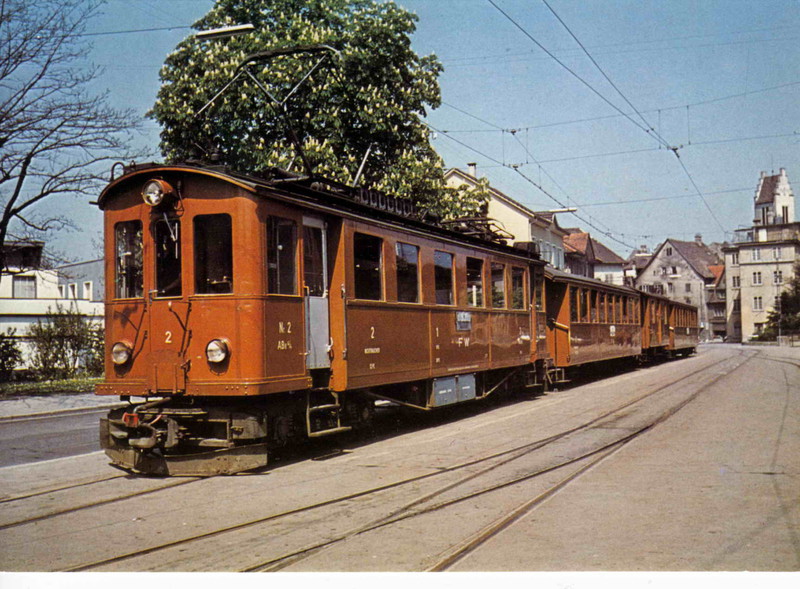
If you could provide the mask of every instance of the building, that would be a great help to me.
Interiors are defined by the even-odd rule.
[[[44,321],[49,313],[57,312],[59,307],[74,310],[100,324],[104,321],[102,277],[102,260],[81,264],[75,264],[55,269],[42,268],[42,254],[45,243],[39,242],[5,244],[8,272],[0,274],[0,332],[6,334],[12,329],[23,355],[23,365],[17,368],[23,370],[29,367],[30,349],[28,341],[29,328],[39,321]]]
[[[603,244],[593,238],[591,238],[595,259],[594,272],[594,278],[610,284],[621,285],[625,284],[625,260]]]
[[[785,169],[781,168],[779,174],[768,176],[762,171],[754,198],[754,215],[753,226],[735,231],[734,243],[724,248],[726,285],[729,295],[727,305],[727,329],[730,341],[748,341],[759,335],[766,325],[769,314],[775,307],[778,296],[791,282],[794,276],[795,264],[800,258],[800,223],[795,222],[795,200]]]
[[[629,286],[634,287],[636,279],[648,264],[653,255],[649,250],[648,245],[642,245],[637,249],[631,252],[624,266],[624,283]]]
[[[535,243],[542,259],[561,271],[566,268],[563,239],[568,233],[559,226],[553,212],[534,212],[507,195],[493,187],[488,187],[489,196],[487,205],[486,216],[496,222],[505,231],[514,237],[511,240],[512,244],[521,243]],[[477,176],[476,165],[470,162],[467,172],[457,168],[447,170],[444,175],[447,186],[454,188],[465,186],[472,188],[478,187],[480,182]]]
[[[725,277],[725,265],[715,265],[709,267],[712,272],[716,277],[714,283],[706,286],[707,296],[706,296],[711,334],[711,338],[716,341],[727,340],[727,293]]]
[[[594,278],[594,268],[596,260],[593,247],[593,242],[589,234],[578,229],[567,229],[569,235],[565,236],[563,240],[565,254],[566,270],[571,273],[580,276]]]
[[[694,242],[690,242],[668,239],[658,247],[635,281],[636,288],[650,293],[662,295],[674,300],[690,304],[698,308],[701,327],[700,337],[704,340],[711,339],[710,312],[708,306],[709,289],[717,282],[717,277],[711,267],[719,265],[721,261],[702,241],[702,237],[697,235]]]

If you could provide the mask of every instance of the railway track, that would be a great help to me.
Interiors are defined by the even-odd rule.
[[[498,471],[570,436],[613,422],[622,413],[638,404],[709,370],[718,367],[713,362],[648,391],[580,425],[554,435],[499,452],[465,461],[436,471],[359,491],[263,517],[257,518],[122,554],[71,567],[68,571],[113,570],[113,565],[177,548],[184,550],[191,544],[219,538],[221,536],[276,523],[289,525],[292,518],[318,510],[347,505],[368,498],[425,482],[431,482],[461,471],[468,471],[465,476],[410,499],[406,498],[401,505],[366,523],[327,539],[242,568],[246,571],[265,571],[280,570],[309,558],[322,551],[362,534],[461,503],[584,462],[576,473],[572,473],[533,502],[527,501],[462,547],[455,547],[447,557],[432,565],[429,570],[445,570],[482,542],[486,541],[564,486],[592,467],[610,453],[616,451],[670,416],[712,384],[716,379],[711,380],[687,400],[666,411],[633,432],[576,456],[515,477],[504,476],[498,484]],[[494,482],[437,502],[433,500],[490,474],[494,476]],[[740,351],[738,355],[726,361],[734,365],[746,354]],[[123,501],[138,496],[132,493],[130,497],[119,497],[115,501]],[[66,514],[68,510],[47,517]],[[21,520],[14,525],[28,523]]]

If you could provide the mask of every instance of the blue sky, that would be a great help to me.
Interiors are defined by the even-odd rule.
[[[420,55],[436,53],[446,69],[440,78],[443,106],[429,113],[426,121],[437,130],[433,144],[449,168],[474,162],[493,185],[536,211],[577,205],[579,218],[568,214],[558,216],[561,226],[579,226],[625,257],[635,245],[655,246],[668,237],[690,240],[699,232],[706,242],[730,240],[734,229],[751,223],[753,196],[760,173],[786,168],[796,193],[800,190],[800,4],[795,0],[644,1],[494,0],[441,0],[399,0],[400,4],[420,17],[411,44]],[[190,30],[179,30],[93,36],[92,62],[106,67],[97,88],[109,90],[112,104],[144,114],[153,103],[159,85],[158,71],[165,57]],[[190,25],[214,4],[206,0],[109,0],[103,15],[90,23],[86,32],[95,33]],[[82,201],[60,204],[84,231],[59,237],[55,245],[77,260],[92,257],[101,226],[100,214]],[[158,125],[149,120],[139,141],[157,155]],[[571,31],[625,98],[620,95],[571,36]],[[677,148],[679,158],[661,143]]]

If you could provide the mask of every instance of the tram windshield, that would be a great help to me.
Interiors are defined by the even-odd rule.
[[[155,227],[156,273],[156,296],[161,297],[170,297],[181,296],[182,292],[181,283],[180,221],[176,219],[164,219],[156,222]]]

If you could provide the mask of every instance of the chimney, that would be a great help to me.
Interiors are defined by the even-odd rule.
[[[477,171],[476,166],[478,165],[474,162],[467,164],[468,168],[468,173],[473,176],[477,178]]]
[[[698,245],[703,245],[702,236],[701,234],[697,233],[695,236],[695,243]]]

